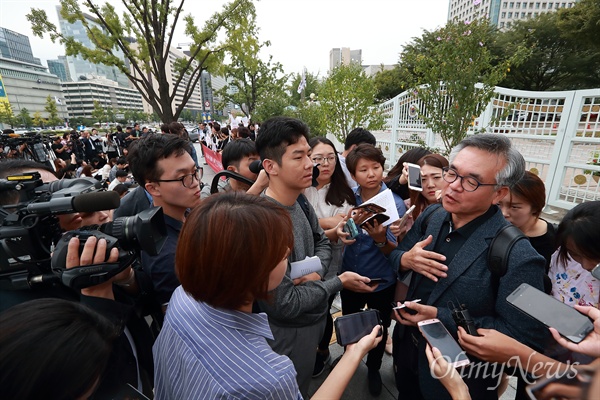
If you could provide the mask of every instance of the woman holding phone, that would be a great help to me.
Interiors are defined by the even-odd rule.
[[[191,212],[184,223],[177,246],[175,268],[181,284],[174,292],[168,307],[163,327],[154,346],[155,378],[155,394],[157,399],[254,398],[302,399],[296,380],[296,372],[290,358],[274,353],[266,340],[273,339],[266,313],[252,313],[253,301],[270,298],[269,292],[280,284],[288,265],[287,257],[293,244],[293,233],[291,220],[287,211],[264,198],[239,192],[231,192],[210,196]],[[377,335],[380,327],[375,327],[372,332],[357,343],[347,347],[346,353],[313,398],[339,398],[363,356],[381,340]],[[244,246],[231,246],[231,243],[244,243]]]
[[[330,241],[332,257],[328,272],[324,279],[334,276],[338,273],[342,260],[342,250],[343,246],[336,233],[336,227],[344,218],[356,203],[354,194],[348,184],[340,163],[334,144],[329,139],[322,137],[314,137],[310,141],[312,163],[318,164],[319,174],[317,178],[317,186],[307,188],[304,193],[310,203],[315,210],[321,227]],[[313,377],[319,376],[324,370],[325,365],[330,361],[329,346],[333,331],[333,319],[329,313],[326,318],[326,327],[321,341],[318,346],[313,373]],[[329,297],[329,308],[333,304],[335,294]]]

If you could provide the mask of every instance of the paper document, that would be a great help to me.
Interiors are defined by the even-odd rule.
[[[290,278],[295,279],[307,275],[311,273],[321,271],[322,267],[320,260],[316,255],[312,257],[307,257],[303,260],[289,263],[291,267],[290,274]]]
[[[360,206],[367,206],[370,204],[375,204],[385,209],[385,212],[381,213],[390,217],[387,221],[383,222],[382,226],[387,226],[396,221],[400,218],[396,206],[393,195],[390,189],[386,189],[370,199],[365,203]]]

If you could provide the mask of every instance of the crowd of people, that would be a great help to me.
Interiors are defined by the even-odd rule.
[[[381,367],[386,348],[391,351],[399,399],[498,399],[507,378],[483,372],[499,363],[518,378],[517,399],[526,398],[527,385],[556,371],[568,371],[574,363],[592,379],[549,383],[537,392],[540,397],[591,398],[600,391],[600,282],[600,201],[589,201],[572,208],[558,225],[540,218],[546,199],[543,180],[525,169],[525,160],[504,135],[483,134],[466,137],[447,157],[422,148],[410,149],[385,176],[385,159],[371,132],[358,127],[348,134],[341,154],[327,137],[311,137],[307,125],[295,118],[275,117],[259,125],[223,127],[218,123],[199,124],[200,142],[222,156],[223,168],[231,173],[212,195],[203,182],[202,154],[196,154],[183,124],[164,124],[156,134],[136,125],[95,140],[96,132],[71,133],[53,140],[54,166],[23,160],[0,160],[0,179],[35,171],[43,182],[82,178],[97,190],[115,190],[120,196],[118,209],[52,214],[63,233],[161,207],[165,241],[157,253],[142,249],[131,265],[123,265],[114,277],[77,290],[58,282],[35,285],[24,291],[0,286],[0,398],[119,398],[139,394],[158,399],[235,398],[309,398],[312,378],[332,369],[312,398],[340,398],[365,355],[369,395],[378,397],[382,391]],[[524,282],[573,307],[594,321],[594,330],[577,345],[525,314],[515,310],[505,299]],[[333,364],[329,350],[334,324],[329,310],[338,292],[344,317],[376,308],[382,320],[359,340],[346,346],[342,357]],[[82,239],[77,234],[68,240],[66,270],[119,263],[121,253],[103,237]],[[420,322],[439,320],[467,354],[472,363],[458,369],[420,333]],[[505,256],[505,270],[500,276],[489,267],[488,254],[496,237],[511,223],[527,238],[515,242]],[[23,197],[16,187],[3,186],[0,196],[2,226],[8,226],[10,213],[21,212]],[[408,163],[419,165],[422,191],[408,189]],[[373,201],[387,197],[385,213],[399,216],[396,220],[377,219]],[[458,308],[469,312],[473,329],[468,331],[455,317]],[[311,269],[296,275],[291,274],[310,261]],[[391,336],[387,330],[396,321]]]

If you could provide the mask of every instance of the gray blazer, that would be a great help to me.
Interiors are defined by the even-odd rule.
[[[508,224],[499,209],[495,205],[496,213],[477,229],[457,253],[448,267],[447,278],[439,279],[426,304],[437,307],[438,311],[437,317],[456,338],[457,327],[452,318],[449,302],[465,304],[478,327],[495,329],[516,339],[532,348],[541,348],[548,331],[541,324],[512,307],[505,299],[521,284],[527,283],[543,291],[544,258],[538,254],[527,240],[520,240],[514,246],[510,254],[507,273],[500,280],[496,294],[491,282],[492,276],[487,265],[487,255],[489,246],[499,229]],[[433,235],[433,241],[426,249],[432,251],[448,211],[443,210],[435,212],[439,207],[431,206],[418,217],[413,226],[399,246],[389,256],[391,264],[400,267],[400,260],[403,254],[429,235]],[[424,353],[425,341],[421,336],[419,343],[419,379],[422,392],[426,398],[447,397],[447,391],[430,375],[426,357]],[[406,299],[411,299],[415,290],[416,275],[414,275]],[[470,356],[471,361],[479,361]]]

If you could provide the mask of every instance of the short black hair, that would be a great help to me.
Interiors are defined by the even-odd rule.
[[[346,150],[350,149],[350,147],[354,145],[358,145],[362,143],[366,143],[370,144],[374,146],[376,145],[376,139],[374,135],[369,131],[363,128],[355,128],[348,134],[345,141],[344,148]]]
[[[570,241],[575,245],[578,252],[583,256],[596,262],[600,261],[600,249],[598,245],[600,242],[600,231],[598,227],[600,224],[600,201],[590,201],[579,204],[570,210],[563,218],[559,225],[556,236],[557,243],[560,247],[559,252],[559,256],[560,260],[566,263],[568,257],[567,242]]]
[[[256,143],[257,150],[262,160],[266,159],[270,159],[281,165],[282,157],[286,150],[287,146],[297,143],[302,136],[309,142],[309,128],[305,123],[300,120],[295,118],[278,116],[269,119],[263,123],[260,133],[257,138]]]
[[[126,157],[119,157],[118,159],[117,157],[116,164],[118,164],[122,165],[127,164],[127,160]]]
[[[33,161],[16,159],[17,160],[4,160],[0,161],[0,179],[6,179],[8,176],[37,170],[44,170],[49,172],[55,174],[54,170],[47,165]],[[0,205],[6,205],[18,203],[20,195],[18,190],[0,190]]]
[[[111,190],[116,192],[121,196],[128,191],[128,186],[122,183],[118,183],[120,184],[115,185],[115,187]]]
[[[346,158],[346,164],[349,171],[352,175],[355,175],[357,165],[360,159],[365,159],[371,161],[378,162],[383,167],[385,167],[385,157],[380,149],[370,144],[362,143],[357,146],[350,152]]]
[[[219,132],[221,128],[220,124],[218,122],[214,122],[212,126],[213,129],[217,132]]]
[[[128,173],[128,172],[124,170],[118,169],[116,172],[115,176],[118,178],[119,177],[127,177]]]
[[[225,170],[230,164],[238,168],[240,162],[243,158],[248,157],[252,155],[258,155],[255,143],[249,139],[245,138],[230,142],[224,149],[222,153],[222,165]]]
[[[141,185],[145,185],[145,183],[158,180],[163,172],[158,167],[158,161],[174,154],[179,156],[186,152],[191,153],[189,141],[172,134],[163,134],[161,135],[149,135],[131,144],[127,158],[131,172],[136,180]]]

